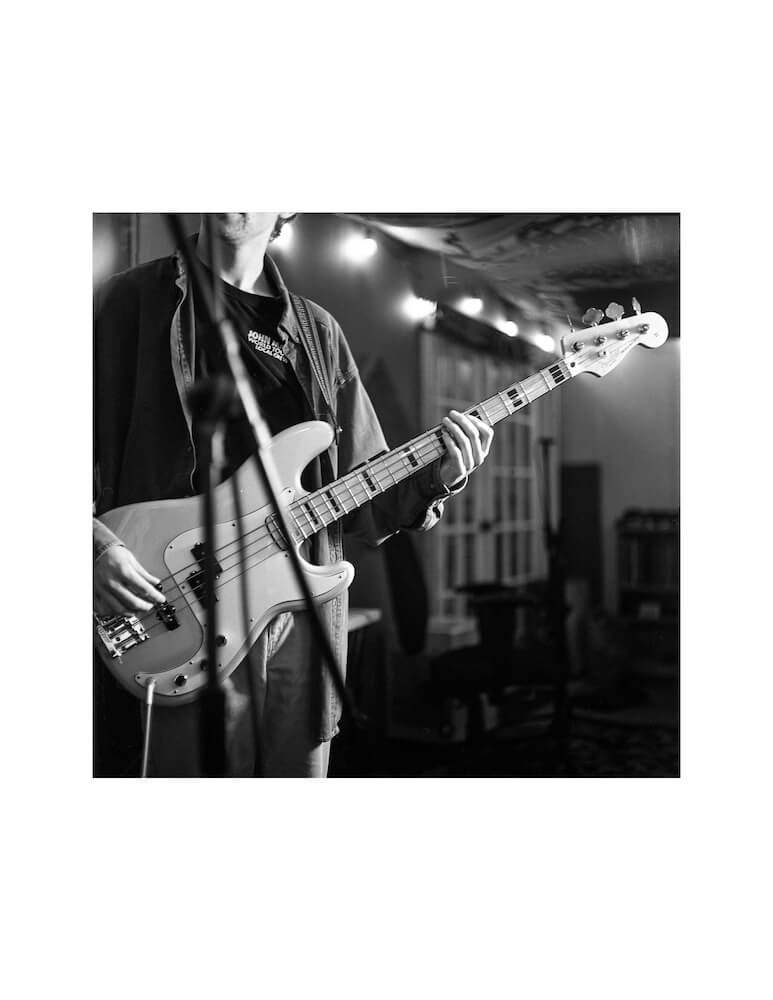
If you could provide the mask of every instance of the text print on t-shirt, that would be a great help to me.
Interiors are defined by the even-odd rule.
[[[279,344],[268,335],[249,329],[248,336],[248,340],[255,349],[271,356],[288,364],[288,362]]]

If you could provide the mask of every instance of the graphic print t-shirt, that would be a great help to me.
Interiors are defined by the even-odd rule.
[[[284,356],[277,332],[284,305],[281,297],[252,294],[219,281],[227,312],[242,342],[242,358],[249,374],[262,413],[272,435],[311,417],[303,391],[295,373]],[[213,346],[208,337],[205,347],[204,336],[206,319],[201,306],[194,300],[198,358],[197,371],[212,374],[228,371],[224,351],[218,339]],[[241,421],[230,427],[227,438],[227,476],[240,465],[251,452],[249,432]]]

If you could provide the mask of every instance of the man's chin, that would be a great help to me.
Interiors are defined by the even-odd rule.
[[[270,233],[272,226],[271,216],[267,217],[262,214],[252,213],[214,213],[208,217],[214,233],[221,241],[232,243],[241,243]]]

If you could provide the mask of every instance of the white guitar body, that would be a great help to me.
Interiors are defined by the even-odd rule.
[[[204,599],[187,579],[201,567],[193,555],[194,546],[204,541],[201,497],[145,502],[116,509],[101,515],[101,520],[118,536],[149,572],[159,577],[168,603],[174,610],[174,627],[168,628],[155,612],[111,622],[97,618],[97,648],[103,661],[123,687],[140,698],[152,677],[156,680],[155,697],[159,704],[185,703],[196,697],[207,682]],[[215,488],[216,555],[224,570],[216,582],[219,646],[218,671],[224,678],[236,668],[264,628],[280,612],[302,609],[303,605],[288,554],[276,529],[267,537],[264,527],[272,511],[251,460],[234,473],[240,496],[248,567],[249,633],[244,635],[237,518],[230,479]],[[286,504],[306,495],[299,478],[307,464],[330,446],[333,432],[325,422],[312,421],[289,428],[272,439],[270,451],[283,488],[281,496]],[[312,593],[320,604],[330,600],[350,586],[355,570],[349,562],[318,567],[301,559]],[[259,543],[250,540],[260,536],[264,540]]]

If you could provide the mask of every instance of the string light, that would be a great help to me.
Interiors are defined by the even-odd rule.
[[[471,316],[479,314],[483,307],[483,303],[482,299],[476,296],[468,296],[463,299],[460,304],[460,308],[466,315]]]
[[[548,353],[555,353],[556,351],[555,342],[553,338],[546,334],[542,333],[539,333],[533,336],[534,344],[542,350]]]
[[[403,301],[403,312],[411,321],[420,321],[429,317],[436,311],[437,305],[434,301],[415,296],[411,294]]]
[[[367,233],[364,235],[356,234],[351,236],[343,243],[342,250],[345,257],[354,263],[362,263],[370,259],[378,251],[378,244],[373,237]]]
[[[513,320],[506,320],[500,326],[500,331],[509,337],[517,337],[519,330],[518,326]]]

